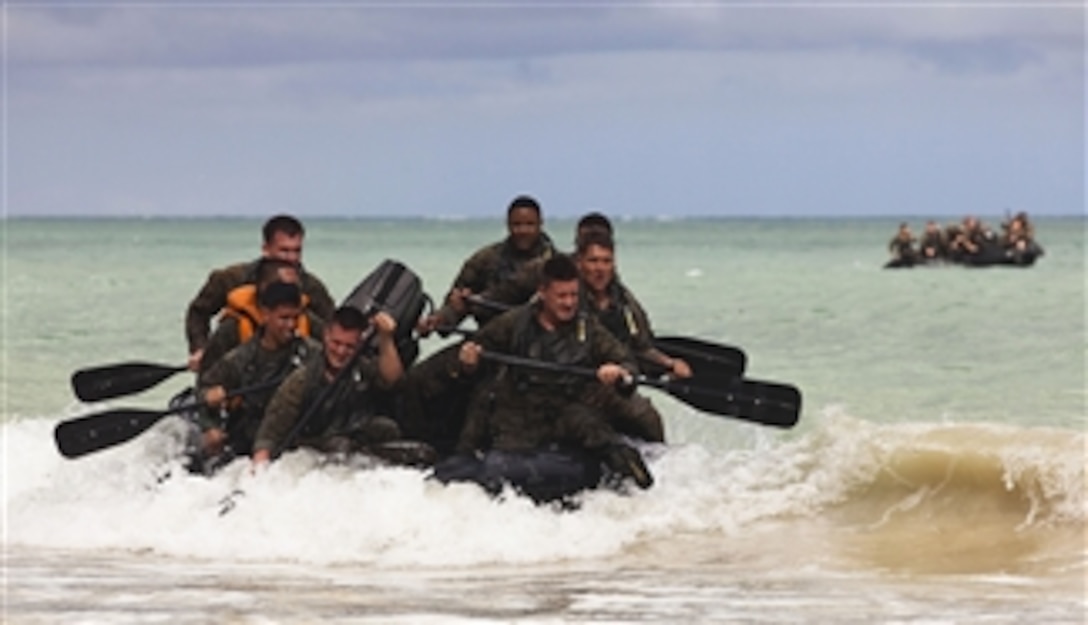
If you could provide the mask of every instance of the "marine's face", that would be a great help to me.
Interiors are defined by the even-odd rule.
[[[613,280],[615,272],[614,252],[600,245],[590,244],[578,258],[579,271],[582,278],[591,290],[596,293],[603,292]]]
[[[359,344],[362,334],[357,330],[346,329],[336,323],[332,323],[324,330],[323,341],[327,367],[332,371],[336,372],[342,369],[349,363]]]
[[[531,249],[537,242],[541,234],[542,222],[540,216],[535,210],[525,207],[519,207],[510,212],[507,222],[508,232],[515,247],[523,251]]]
[[[269,309],[261,309],[264,320],[265,333],[273,339],[277,345],[284,345],[292,340],[295,335],[298,323],[298,318],[301,313],[301,309],[295,305],[285,304]]]
[[[579,286],[578,279],[569,281],[553,281],[538,290],[544,315],[553,323],[562,323],[572,320],[576,315],[578,306]]]
[[[301,262],[302,246],[302,234],[291,236],[283,232],[275,232],[271,240],[262,246],[262,251],[264,256],[278,259],[297,264]]]

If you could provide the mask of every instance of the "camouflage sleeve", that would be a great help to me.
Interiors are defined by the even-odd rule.
[[[472,341],[480,345],[485,352],[489,351],[509,353],[513,350],[514,334],[520,315],[529,314],[526,310],[532,304],[526,304],[507,311],[494,319],[474,335]],[[483,401],[483,393],[471,402],[457,444],[457,452],[468,453],[478,449],[484,449],[488,444],[490,412],[475,402]],[[487,382],[494,379],[490,377],[492,369],[486,366],[488,361],[484,360],[473,375]]]
[[[200,365],[200,371],[207,371],[223,358],[228,352],[241,343],[237,319],[228,318],[221,321],[212,332],[205,345]]]
[[[301,415],[308,380],[307,367],[300,367],[291,373],[277,389],[270,400],[260,424],[255,440],[254,452],[262,449],[274,453],[279,449]]]
[[[467,288],[475,292],[480,292],[484,290],[496,268],[503,244],[500,242],[481,248],[465,261],[458,275],[455,279],[452,286],[456,288]]]
[[[472,341],[479,345],[485,350],[508,353],[512,350],[514,329],[519,314],[525,314],[524,309],[527,304],[510,310],[497,317],[480,330],[473,336]]]
[[[588,333],[591,338],[590,347],[593,359],[599,364],[610,363],[615,363],[634,373],[638,373],[639,369],[633,354],[626,346],[617,339],[593,316],[589,315],[585,318],[588,325]]]
[[[197,388],[200,393],[214,386],[222,386],[229,391],[241,385],[241,375],[244,359],[245,361],[244,345],[239,345],[225,354],[207,370],[200,373],[197,382]]]
[[[190,303],[186,312],[185,329],[190,353],[205,346],[209,335],[211,320],[226,304],[228,294],[232,289],[245,283],[250,271],[251,263],[241,263],[212,271],[198,293]]]
[[[538,288],[541,270],[546,258],[538,258],[524,263],[512,279],[501,282],[493,287],[485,290],[480,294],[484,299],[495,302],[512,306],[526,303],[530,300]]]
[[[196,393],[197,397],[202,399],[207,390],[216,386],[221,386],[229,392],[240,387],[243,356],[240,346],[230,350],[208,369],[203,369],[197,378]],[[203,431],[215,427],[222,427],[222,420],[219,409],[213,409],[201,404],[199,422]]]
[[[323,320],[331,319],[336,306],[324,283],[316,276],[310,273],[306,273],[303,286],[303,291],[310,299],[309,310],[313,312],[315,316]]]
[[[644,356],[654,349],[653,342],[653,333],[650,321],[644,309],[633,293],[624,287],[624,295],[631,313],[636,332],[632,333],[631,342],[631,349],[636,356]]]
[[[490,276],[494,273],[501,247],[501,243],[482,248],[476,252],[464,262],[459,273],[455,278],[451,286],[451,290],[456,289],[466,288],[475,293],[479,293],[485,290],[488,284]],[[448,298],[436,313],[440,317],[442,325],[455,326],[466,316],[449,305]]]

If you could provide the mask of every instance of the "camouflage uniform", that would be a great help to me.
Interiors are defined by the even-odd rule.
[[[352,369],[332,382],[325,375],[325,361],[323,357],[310,361],[307,366],[293,372],[277,390],[269,403],[257,434],[254,449],[264,449],[275,453],[283,450],[284,445],[313,447],[323,451],[352,451],[368,444],[377,444],[400,438],[400,430],[391,418],[376,415],[376,391],[389,389],[381,380],[376,359],[361,357],[351,365]],[[308,421],[294,441],[286,441],[302,416],[308,416]],[[314,407],[320,399],[320,407]]]
[[[203,396],[204,392],[213,386],[222,386],[228,391],[260,384],[283,377],[296,367],[302,368],[309,362],[320,360],[321,346],[316,341],[306,338],[297,338],[290,343],[276,350],[269,351],[260,345],[260,333],[250,340],[231,350],[212,367],[200,375],[198,382],[198,396]],[[229,409],[225,422],[217,410],[202,408],[200,418],[201,429],[222,428],[228,433],[228,442],[235,453],[249,454],[266,406],[276,389],[272,388],[248,394],[243,397],[240,404]]]
[[[551,256],[542,256],[523,263],[515,273],[507,279],[490,286],[479,294],[485,300],[511,306],[520,305],[530,300],[535,294],[540,282],[540,277],[543,265]],[[492,311],[492,317],[496,315],[503,311]],[[561,252],[554,251],[553,250],[553,255]]]
[[[196,296],[190,303],[186,313],[185,329],[190,353],[204,347],[208,342],[211,319],[226,305],[228,294],[235,288],[244,284],[255,282],[258,260],[234,265],[212,271]],[[317,276],[300,270],[300,286],[303,293],[309,297],[309,309],[320,319],[329,319],[335,307],[334,303],[325,286]]]
[[[461,453],[487,449],[510,451],[531,450],[555,443],[568,443],[584,449],[602,449],[616,442],[618,436],[599,411],[583,401],[601,385],[594,379],[573,374],[546,372],[535,369],[500,365],[493,371],[487,371],[486,363],[481,363],[481,375],[487,376],[474,396],[458,446]],[[592,316],[579,316],[550,332],[541,327],[536,319],[539,304],[530,303],[501,314],[473,338],[483,349],[562,364],[594,369],[604,363],[613,362],[635,372],[637,367],[628,350]]]
[[[458,354],[459,344],[453,344],[440,350],[408,369],[402,390],[398,416],[399,425],[409,437],[427,440],[441,453],[452,452],[461,431],[473,386],[473,380],[461,378]],[[519,252],[508,239],[483,247],[465,261],[451,288],[467,288],[489,300],[513,306],[526,303],[535,291],[539,282],[538,272],[544,261],[556,252],[550,239],[543,231],[537,244],[528,252]],[[465,317],[447,303],[436,312],[443,326],[455,328]],[[481,327],[501,312],[472,306],[477,323]]]
[[[460,364],[458,353],[461,343],[457,342],[444,347],[408,369],[400,389],[397,419],[399,425],[406,437],[427,441],[441,454],[451,453],[454,449],[461,431],[474,381],[471,377],[461,375]]]
[[[542,232],[537,243],[532,249],[523,252],[515,248],[510,238],[487,246],[479,250],[466,260],[454,281],[451,289],[467,288],[474,293],[481,294],[492,292],[501,284],[513,281],[520,283],[532,278],[532,284],[526,295],[523,289],[514,292],[514,299],[501,302],[513,305],[524,303],[536,288],[535,272],[523,269],[535,260],[548,258],[556,252],[549,237]],[[447,303],[437,311],[443,325],[452,327],[458,325],[464,316]],[[482,326],[497,315],[496,311],[481,309],[474,312],[478,325]]]
[[[634,296],[620,281],[617,276],[608,287],[610,304],[606,309],[599,309],[588,295],[588,287],[583,283],[581,288],[580,307],[584,314],[595,317],[608,331],[629,349],[632,356],[646,359],[651,352],[655,351],[652,331],[647,314]],[[664,429],[661,415],[647,398],[635,392],[628,395],[618,393],[614,387],[599,385],[589,398],[591,404],[603,410],[613,427],[620,433],[652,442],[664,442]]]

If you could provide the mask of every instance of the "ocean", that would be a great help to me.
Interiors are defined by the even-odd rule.
[[[292,452],[256,476],[239,460],[209,480],[178,470],[180,424],[168,418],[129,443],[70,461],[58,455],[51,431],[62,420],[115,407],[159,408],[192,378],[183,373],[142,394],[87,406],[71,396],[70,375],[79,368],[135,360],[181,365],[185,360],[183,311],[211,269],[258,255],[261,219],[6,219],[2,224],[3,623],[30,623],[1085,623],[1086,614],[1086,269],[1084,217],[1036,218],[1036,233],[1047,254],[1033,267],[881,269],[899,219],[616,219],[618,268],[661,334],[688,335],[744,348],[750,378],[796,385],[805,398],[800,423],[788,431],[702,413],[654,389],[643,390],[665,415],[668,444],[646,449],[656,485],[648,491],[585,493],[577,511],[560,511],[510,494],[493,500],[472,485],[441,486],[415,469],[327,464],[308,452]],[[502,220],[324,219],[308,219],[303,263],[340,299],[386,257],[400,260],[419,273],[429,294],[439,299],[470,252],[505,235]],[[562,248],[571,247],[573,220],[546,219],[545,228]],[[423,341],[424,354],[447,343],[438,337]],[[917,232],[926,218],[908,217]],[[226,496],[235,507],[219,514]]]

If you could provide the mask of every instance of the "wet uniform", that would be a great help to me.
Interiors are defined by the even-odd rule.
[[[510,238],[487,246],[474,253],[463,265],[453,284],[452,289],[467,289],[478,294],[493,292],[501,284],[517,280],[524,275],[534,275],[524,273],[525,268],[535,261],[548,258],[555,254],[555,249],[549,237],[542,232],[538,241],[530,250],[524,251],[516,249]],[[447,304],[437,311],[443,325],[456,326],[465,316]],[[473,312],[479,326],[483,326],[499,313],[484,308]],[[523,303],[537,286],[534,280],[532,288],[526,296],[523,292],[524,299],[505,301],[500,303],[515,305]]]
[[[286,377],[292,369],[304,367],[308,362],[320,361],[321,345],[310,338],[297,338],[277,350],[268,350],[260,345],[260,333],[248,341],[231,350],[212,367],[200,375],[198,382],[198,397],[213,386],[223,386],[227,392]],[[227,431],[229,443],[234,453],[249,455],[266,406],[277,389],[274,387],[245,395],[238,406],[228,410],[225,422],[219,410],[201,409],[200,426],[203,432],[214,427]]]
[[[392,419],[377,414],[373,391],[377,389],[389,390],[389,386],[380,380],[377,360],[363,356],[354,362],[350,371],[330,383],[325,374],[325,362],[323,357],[312,360],[305,367],[295,371],[286,379],[269,402],[256,437],[255,449],[264,449],[276,453],[288,442],[288,447],[305,446],[328,452],[347,452],[359,450],[370,444],[379,444],[400,438],[400,430]],[[286,440],[302,416],[310,417],[294,442]],[[313,405],[320,400],[321,404],[316,410]]]
[[[645,359],[654,349],[652,331],[648,317],[636,298],[616,277],[608,286],[609,296],[609,306],[604,309],[599,309],[588,294],[588,287],[583,283],[579,302],[580,308],[585,314],[593,316],[636,357]],[[653,442],[665,442],[661,415],[647,398],[635,392],[628,395],[618,393],[614,387],[598,385],[587,401],[604,411],[613,427],[620,433]]]
[[[602,385],[593,378],[526,368],[500,365],[489,371],[489,363],[483,362],[479,373],[485,377],[474,395],[458,446],[460,453],[490,449],[518,451],[535,449],[552,443],[563,443],[586,449],[601,449],[615,442],[618,437],[600,411],[584,401]],[[593,317],[580,315],[552,331],[545,330],[537,321],[538,303],[529,303],[502,314],[473,338],[483,349],[566,365],[595,369],[603,363],[613,362],[637,373],[637,367],[629,351]]]

